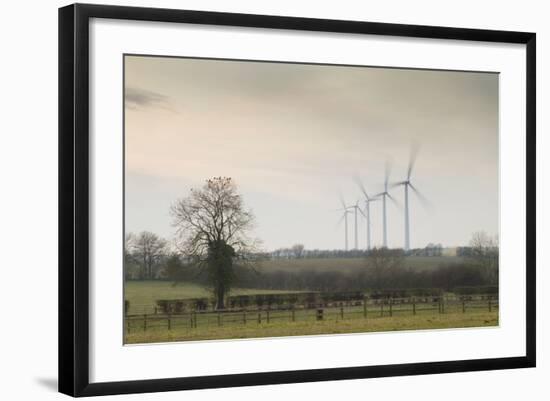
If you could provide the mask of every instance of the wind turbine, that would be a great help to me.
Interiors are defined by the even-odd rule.
[[[395,202],[396,202],[394,198],[389,194],[388,189],[388,185],[390,170],[389,164],[390,163],[386,162],[385,168],[384,191],[380,193],[375,195],[376,198],[381,197],[383,206],[383,247],[387,248],[387,215],[386,198],[388,198]]]
[[[370,203],[379,199],[375,197],[370,197],[361,181],[356,177],[356,182],[365,197],[365,212],[359,210],[366,220],[366,229],[367,247],[367,251],[371,251],[371,234]]]
[[[410,249],[410,233],[409,210],[409,188],[413,190],[413,191],[425,206],[430,203],[427,200],[418,190],[411,182],[411,176],[412,172],[416,159],[418,151],[418,147],[416,145],[412,150],[408,166],[406,179],[393,185],[393,187],[404,186],[405,214],[404,212],[405,220],[405,237],[404,249],[407,253]]]
[[[343,219],[345,223],[345,250],[348,251],[348,214],[352,213],[349,209],[354,207],[346,206],[344,200],[341,198],[340,200],[342,205],[342,209],[337,209],[337,211],[343,211],[343,214],[338,223],[338,225],[340,224]],[[355,217],[356,227],[355,231],[356,233],[355,241],[357,242],[357,217]]]

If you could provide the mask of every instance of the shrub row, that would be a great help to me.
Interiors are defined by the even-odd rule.
[[[425,302],[432,301],[437,302],[444,292],[441,288],[414,288],[412,289],[395,289],[360,291],[332,292],[310,292],[238,295],[227,297],[227,306],[231,309],[242,309],[246,308],[271,309],[312,308],[318,307],[361,305],[365,299],[373,300],[377,303],[386,303],[392,300],[400,299],[400,302],[412,302],[413,298]],[[211,298],[189,298],[187,299],[161,300],[156,301],[158,311],[162,313],[180,313],[188,311],[201,311],[215,308],[215,301]],[[457,287],[453,292],[463,299],[473,299],[472,297],[480,296],[484,299],[496,299],[498,295],[498,287],[492,286],[490,287]]]
[[[190,310],[208,310],[209,304],[213,302],[213,300],[206,298],[191,298],[187,299],[163,300],[156,300],[157,310],[163,313],[179,313],[184,312]]]

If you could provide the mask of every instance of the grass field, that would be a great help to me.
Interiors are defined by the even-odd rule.
[[[207,325],[191,328],[187,326],[175,326],[170,330],[162,326],[152,327],[145,331],[137,329],[125,334],[125,344],[202,340],[252,338],[325,334],[336,334],[392,331],[475,327],[494,326],[498,325],[498,313],[495,309],[491,312],[479,310],[466,313],[455,312],[442,314],[430,312],[422,313],[415,315],[396,315],[392,317],[354,318],[337,320],[337,318],[318,321],[311,319],[294,321],[282,320],[259,324],[251,320],[248,324]]]
[[[308,270],[349,272],[359,268],[364,270],[366,262],[365,258],[306,258],[302,259],[273,259],[261,262],[257,269],[262,270],[272,270],[295,271],[302,269]],[[441,264],[458,263],[463,262],[465,259],[461,257],[453,256],[427,257],[419,256],[407,256],[403,262],[403,268],[411,268],[417,270],[428,270],[436,268]]]
[[[163,299],[165,300],[190,298],[207,297],[211,296],[211,293],[203,287],[195,284],[179,284],[174,286],[172,282],[166,281],[127,281],[125,284],[125,297],[130,303],[130,308],[129,313],[133,314],[140,313],[153,313],[156,305],[156,300]],[[276,293],[288,293],[289,291],[266,290],[252,289],[242,289],[236,288],[231,290],[231,295],[261,294]]]

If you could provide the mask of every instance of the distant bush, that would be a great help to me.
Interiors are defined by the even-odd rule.
[[[158,309],[163,313],[167,314],[176,313],[181,313],[183,312],[192,305],[194,306],[195,299],[185,299],[181,300],[158,300],[156,301]]]
[[[459,295],[475,295],[482,294],[491,295],[498,294],[499,290],[498,286],[481,286],[479,287],[457,287],[453,288],[452,292]]]

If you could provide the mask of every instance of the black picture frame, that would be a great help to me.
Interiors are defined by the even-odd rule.
[[[535,137],[536,105],[536,33],[455,28],[260,15],[96,5],[74,4],[59,9],[59,305],[59,391],[72,396],[86,396],[228,387],[396,376],[535,367],[536,361],[536,295],[535,290],[536,198],[536,141]],[[279,29],[393,36],[525,44],[526,48],[526,204],[526,267],[526,355],[518,357],[370,366],[238,374],[95,383],[89,382],[89,190],[89,115],[89,70],[89,23],[91,18],[98,18]]]

